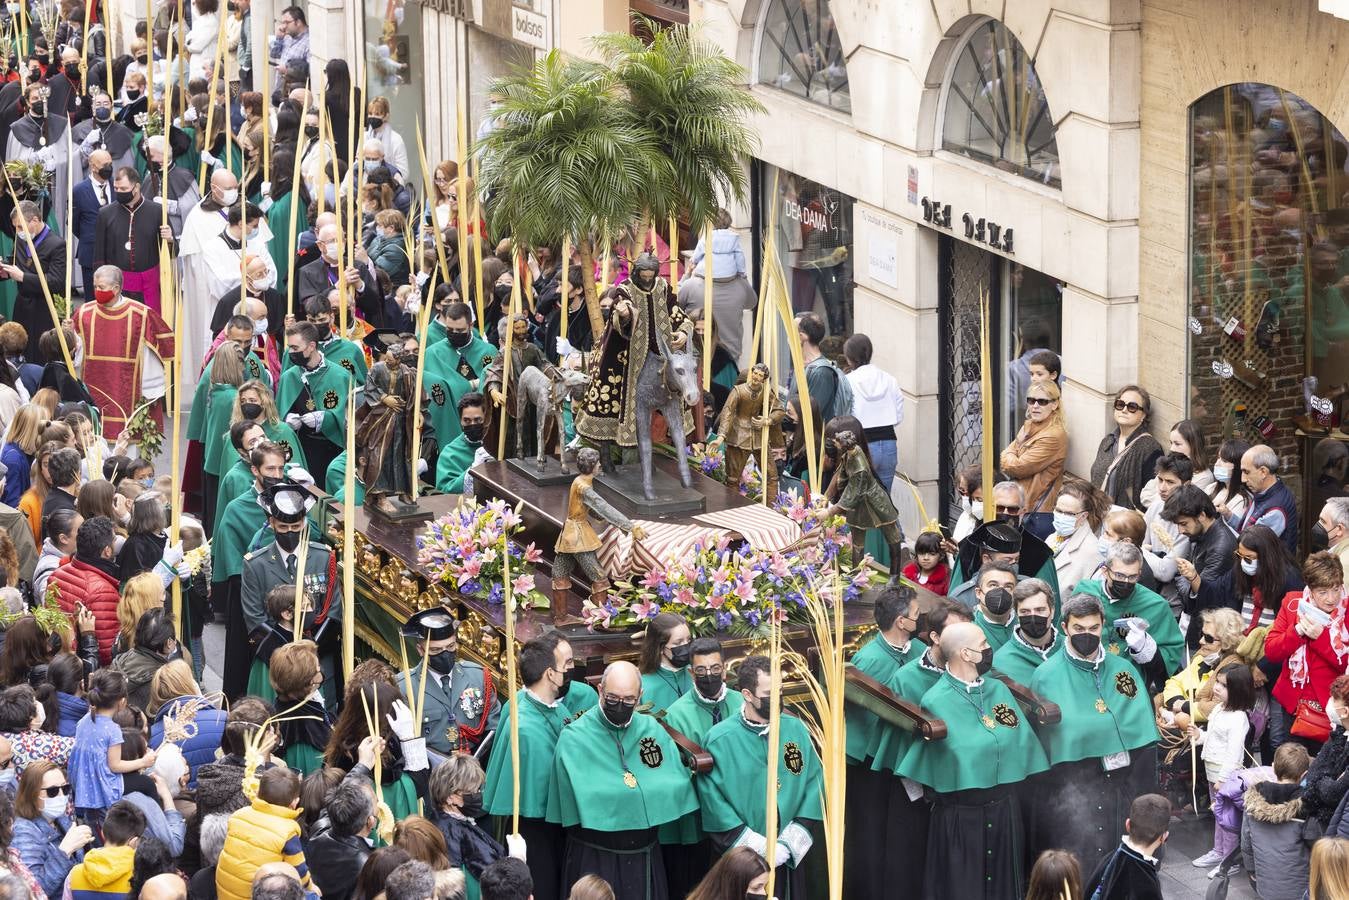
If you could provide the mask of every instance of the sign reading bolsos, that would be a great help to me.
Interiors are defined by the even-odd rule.
[[[983,244],[990,248],[1010,255],[1014,253],[1014,230],[981,217],[977,218],[966,212],[961,218],[964,236],[967,241]],[[951,229],[951,204],[943,204],[939,201],[923,197],[921,201],[924,222],[938,228]]]
[[[511,26],[511,37],[518,42],[529,45],[541,50],[548,50],[548,21],[546,17],[532,11],[516,7],[512,9]]]

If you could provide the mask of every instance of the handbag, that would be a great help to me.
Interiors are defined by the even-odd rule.
[[[1325,710],[1317,701],[1304,698],[1298,701],[1295,711],[1294,720],[1290,728],[1290,735],[1301,737],[1318,742],[1324,742],[1329,738],[1331,731],[1331,725]]]
[[[1227,900],[1229,889],[1230,879],[1235,869],[1239,868],[1241,851],[1239,847],[1232,851],[1220,864],[1217,871],[1210,882],[1205,895],[1205,900]]]

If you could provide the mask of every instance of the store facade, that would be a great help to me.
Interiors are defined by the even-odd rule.
[[[1106,398],[1137,373],[1137,63],[1139,34],[1135,5],[1101,3],[1067,16],[1038,1],[1014,4],[904,1],[879,6],[856,0],[704,0],[702,25],[751,72],[751,90],[764,104],[752,207],[740,219],[753,229],[746,246],[757,245],[771,220],[795,310],[813,308],[829,325],[831,342],[858,331],[872,337],[876,362],[895,375],[905,393],[906,413],[899,440],[900,469],[917,483],[927,513],[949,520],[956,472],[977,460],[984,401],[980,394],[979,310],[984,296],[989,300],[995,443],[1005,445],[1021,422],[1022,351],[1041,347],[1062,353],[1064,406],[1071,434],[1069,470],[1086,473],[1108,422]],[[901,486],[895,496],[908,507],[906,528],[919,525],[916,506]]]
[[[1140,310],[1140,343],[1160,350],[1140,359],[1140,377],[1174,417],[1188,416],[1203,422],[1209,434],[1267,443],[1281,455],[1283,477],[1299,498],[1305,535],[1325,498],[1343,493],[1349,465],[1349,390],[1349,278],[1349,203],[1346,167],[1349,88],[1340,83],[1337,50],[1349,36],[1349,24],[1308,2],[1285,5],[1275,17],[1256,2],[1206,0],[1159,3],[1144,0],[1143,67],[1149,74],[1142,94],[1142,302]],[[1258,41],[1245,25],[1260,21]]]

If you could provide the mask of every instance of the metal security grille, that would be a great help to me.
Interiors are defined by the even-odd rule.
[[[942,234],[939,247],[940,284],[939,331],[940,418],[943,425],[940,431],[940,486],[945,524],[953,525],[961,510],[956,478],[963,468],[981,463],[982,422],[984,413],[980,381],[980,298],[986,292],[991,299],[990,339],[993,343],[992,352],[997,359],[1000,328],[996,256]],[[994,412],[1002,381],[995,367],[993,383]]]

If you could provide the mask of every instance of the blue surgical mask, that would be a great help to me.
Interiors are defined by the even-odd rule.
[[[1077,527],[1077,516],[1056,511],[1053,514],[1053,529],[1058,536],[1064,538],[1071,536],[1075,531]]]
[[[364,163],[364,171],[368,174],[372,173],[379,167],[380,163],[374,160],[366,160]]]
[[[255,228],[248,232],[246,241],[251,242],[255,241],[259,236],[260,232],[260,228]]]
[[[1258,559],[1254,560],[1244,559],[1240,559],[1240,567],[1243,573],[1248,576],[1254,576],[1258,573],[1259,563]]]
[[[17,772],[15,767],[11,762],[10,766],[0,771],[0,789],[13,790],[17,783]]]
[[[1103,536],[1098,538],[1098,552],[1103,559],[1107,556],[1110,549],[1115,542]]]
[[[1225,484],[1229,482],[1232,472],[1232,467],[1228,465],[1215,464],[1212,468],[1212,474],[1217,482]]]

